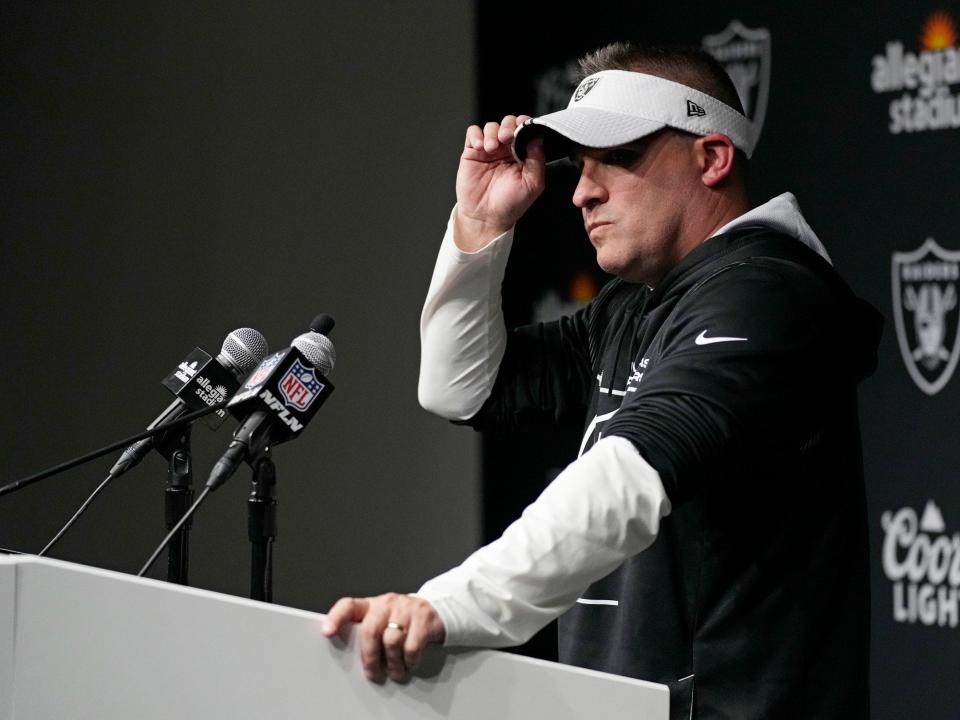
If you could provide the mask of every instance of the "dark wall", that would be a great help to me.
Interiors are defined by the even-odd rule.
[[[273,349],[285,347],[319,311],[334,314],[338,363],[330,378],[338,388],[299,441],[279,448],[280,524],[275,571],[276,601],[320,611],[339,595],[415,589],[421,581],[459,561],[479,540],[476,437],[424,413],[416,403],[419,312],[450,205],[462,134],[474,101],[473,17],[469,5],[436,1],[391,3],[2,3],[3,202],[0,283],[4,321],[0,392],[3,396],[2,481],[12,480],[141,429],[171,400],[159,382],[195,344],[215,353],[229,330],[248,325],[265,333]],[[164,459],[152,457],[109,489],[52,555],[121,571],[135,571],[163,536]],[[192,584],[242,595],[247,593],[246,507],[250,473],[243,470],[203,506],[193,534]],[[36,552],[113,464],[106,458],[0,500],[0,546]],[[230,422],[216,434],[198,424],[193,437],[197,475],[204,478],[233,430]]]
[[[769,39],[733,48],[724,40],[728,60],[739,53],[743,77],[758,73],[750,95],[756,109],[760,86],[768,94],[762,133],[750,167],[753,200],[757,203],[791,190],[847,281],[886,316],[878,372],[861,386],[860,397],[871,543],[873,718],[956,718],[960,695],[956,680],[960,659],[960,447],[957,441],[960,400],[960,215],[955,168],[960,152],[960,4],[953,2],[758,3],[679,1],[668,3],[609,2],[585,7],[515,7],[510,27],[525,29],[523,58],[503,52],[503,22],[498,4],[481,1],[478,11],[480,116],[495,120],[508,113],[542,114],[566,106],[574,86],[565,69],[580,54],[618,39],[700,45],[738,20],[750,31],[765,30]],[[546,309],[576,302],[579,275],[593,272],[594,258],[582,259],[588,241],[574,211],[565,235],[549,224],[545,237],[517,237],[504,299],[516,322],[531,321]],[[485,484],[499,492],[486,494],[490,535],[516,515],[538,479],[542,485],[577,451],[574,443],[562,458],[558,441],[536,456],[512,440],[487,439]],[[559,176],[542,199],[551,218],[570,207],[571,185]],[[809,373],[829,374],[838,358],[832,347],[809,360]],[[931,316],[925,348],[916,331],[917,306]],[[520,451],[526,460],[521,467],[511,459]],[[920,250],[932,238],[939,250]]]

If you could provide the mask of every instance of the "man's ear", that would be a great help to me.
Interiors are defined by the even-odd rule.
[[[695,141],[696,157],[700,168],[702,181],[707,187],[714,188],[727,179],[732,173],[736,148],[729,137],[720,133],[713,133],[699,138]]]

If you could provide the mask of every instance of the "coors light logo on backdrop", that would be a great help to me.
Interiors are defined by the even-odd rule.
[[[929,395],[934,395],[944,387],[950,379],[960,358],[960,310],[958,300],[960,293],[960,251],[948,251],[939,246],[934,239],[928,238],[919,248],[911,252],[894,253],[892,257],[892,276],[893,308],[897,335],[902,357],[910,376],[921,390]]]
[[[899,93],[890,101],[888,130],[892,134],[909,133],[960,128],[960,94],[951,93],[951,86],[960,83],[960,51],[955,47],[958,39],[956,25],[950,15],[943,11],[937,11],[928,16],[920,34],[920,47],[916,50],[906,49],[901,39],[887,41],[884,53],[875,55],[872,59],[871,87],[876,94]]]
[[[746,115],[754,124],[755,136],[759,138],[763,126],[768,100],[771,70],[771,38],[768,28],[747,29],[739,20],[732,20],[726,29],[719,33],[705,36],[702,41],[703,47],[723,65],[735,85]]]
[[[942,512],[933,500],[928,500],[921,517],[912,507],[905,507],[895,512],[885,511],[880,519],[885,536],[882,549],[882,564],[885,576],[893,583],[893,617],[896,622],[955,628],[960,624],[960,532],[948,534]]]

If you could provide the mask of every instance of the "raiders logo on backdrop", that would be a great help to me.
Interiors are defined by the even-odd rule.
[[[893,309],[899,345],[904,362],[911,377],[920,389],[928,395],[934,395],[946,385],[956,368],[960,352],[960,310],[957,305],[960,292],[960,251],[948,251],[939,246],[934,239],[929,238],[915,251],[892,254],[892,277]]]
[[[759,138],[763,126],[769,94],[771,67],[771,37],[768,28],[747,29],[739,20],[732,20],[726,29],[714,35],[706,35],[702,41],[703,48],[717,59],[724,67],[735,85],[746,115],[753,122],[755,137]]]

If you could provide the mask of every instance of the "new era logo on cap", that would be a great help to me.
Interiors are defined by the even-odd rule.
[[[688,117],[702,117],[706,115],[704,108],[699,105],[688,99],[686,100],[687,108],[687,113]]]

